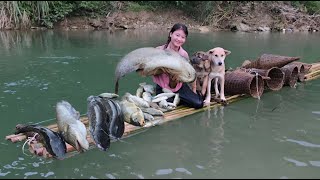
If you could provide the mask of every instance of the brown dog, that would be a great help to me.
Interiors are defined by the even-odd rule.
[[[208,74],[209,74],[211,69],[210,67],[210,63],[209,56],[206,52],[202,51],[198,51],[191,56],[190,61],[192,65],[196,71],[196,79],[192,84],[192,88],[193,92],[199,91],[203,94],[201,95],[205,95],[207,88],[208,78]]]

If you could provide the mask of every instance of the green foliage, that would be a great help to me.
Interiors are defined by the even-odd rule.
[[[319,14],[320,12],[320,1],[291,1],[292,6],[293,6],[297,8],[305,8],[309,14]]]
[[[50,10],[48,15],[39,20],[40,25],[47,26],[45,27],[51,28],[53,27],[53,23],[63,19],[72,12],[73,12],[74,6],[74,5],[72,2],[68,1],[51,1],[50,4]]]
[[[112,9],[109,1],[51,1],[49,15],[45,16],[47,17],[42,18],[40,24],[47,27],[52,28],[54,23],[64,19],[65,17],[72,16],[85,16],[96,17],[100,15],[105,15]]]
[[[129,11],[137,12],[144,11],[153,11],[156,9],[150,4],[146,4],[139,2],[141,3],[133,2],[129,2],[127,5],[126,10]]]
[[[311,14],[320,13],[320,1],[303,1],[303,3],[307,10],[309,14]]]
[[[291,1],[291,4],[292,6],[297,8],[302,6],[300,3],[300,1]]]
[[[175,1],[177,7],[182,7],[182,8],[186,6],[188,1]]]
[[[109,12],[108,11],[112,10],[112,6],[109,1],[79,1],[75,3],[75,9],[74,14],[77,15],[86,16],[88,15],[92,17],[95,17],[99,15],[105,15]]]
[[[204,1],[194,1],[193,2],[189,1],[130,1],[131,3],[133,2],[142,6],[148,7],[148,9],[158,10],[165,9],[170,9],[174,10],[175,9],[179,9],[184,11],[188,11],[189,9],[194,7],[194,3],[195,2],[200,3]]]

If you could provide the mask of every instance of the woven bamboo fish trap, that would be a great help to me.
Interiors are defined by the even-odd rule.
[[[298,79],[298,69],[297,65],[293,64],[288,64],[284,66],[280,69],[285,73],[285,76],[284,85],[289,85],[290,87],[294,87]]]
[[[250,68],[265,69],[269,69],[273,67],[277,67],[280,68],[289,63],[300,59],[300,57],[293,57],[285,56],[270,54],[262,54],[258,60],[250,62],[249,64],[248,60],[242,67],[245,68]]]
[[[257,74],[257,75],[252,74],[239,69],[230,72],[226,72],[225,77],[225,94],[230,95],[242,94],[246,94],[250,95],[255,98],[259,98],[262,94],[264,90],[264,82],[262,76]]]
[[[304,77],[307,73],[311,67],[313,65],[309,64],[300,62],[292,62],[288,64],[292,64],[297,65],[298,69],[298,81],[301,82],[305,81],[305,77]]]
[[[254,68],[250,69],[251,71],[256,72],[263,77],[269,77],[269,79],[264,79],[264,81],[266,89],[269,89],[275,91],[279,90],[283,87],[285,75],[280,68],[274,67],[273,67],[269,69],[258,69]]]

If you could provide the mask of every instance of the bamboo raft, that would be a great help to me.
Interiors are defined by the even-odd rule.
[[[222,105],[217,102],[211,102],[209,106],[198,109],[191,108],[183,106],[179,106],[175,109],[171,111],[164,113],[164,116],[158,117],[152,122],[147,122],[143,127],[135,126],[125,122],[125,130],[122,138],[125,138],[142,131],[153,126],[158,125],[180,118],[199,112],[200,112],[217,107]],[[311,67],[308,72],[304,75],[305,81],[309,81],[320,77],[320,62],[315,63],[311,63]],[[36,150],[44,146],[39,142],[34,144],[29,144],[29,151],[34,154],[39,156],[48,157],[53,157],[47,152],[39,155]],[[21,133],[16,135],[14,134],[8,135],[4,138],[14,143],[23,141],[27,139],[27,135]],[[237,94],[239,95],[227,96],[226,98],[228,103],[231,103],[251,96],[244,94]],[[82,116],[80,119],[85,125],[88,130],[89,121],[87,116]],[[77,152],[74,147],[66,143],[67,149],[67,153],[71,154],[73,152]],[[46,126],[46,127],[52,130],[57,132],[58,130],[57,123]],[[90,144],[90,147],[94,147],[94,143],[88,132],[87,139]]]

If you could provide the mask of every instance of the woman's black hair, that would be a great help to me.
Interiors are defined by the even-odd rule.
[[[183,30],[186,35],[187,38],[188,34],[188,30],[187,27],[183,24],[179,23],[176,23],[171,29],[169,33],[167,43],[166,43],[164,48],[166,49],[167,48],[169,43],[170,43],[171,39],[170,34],[171,33],[175,32],[177,30],[181,30],[179,29]]]

